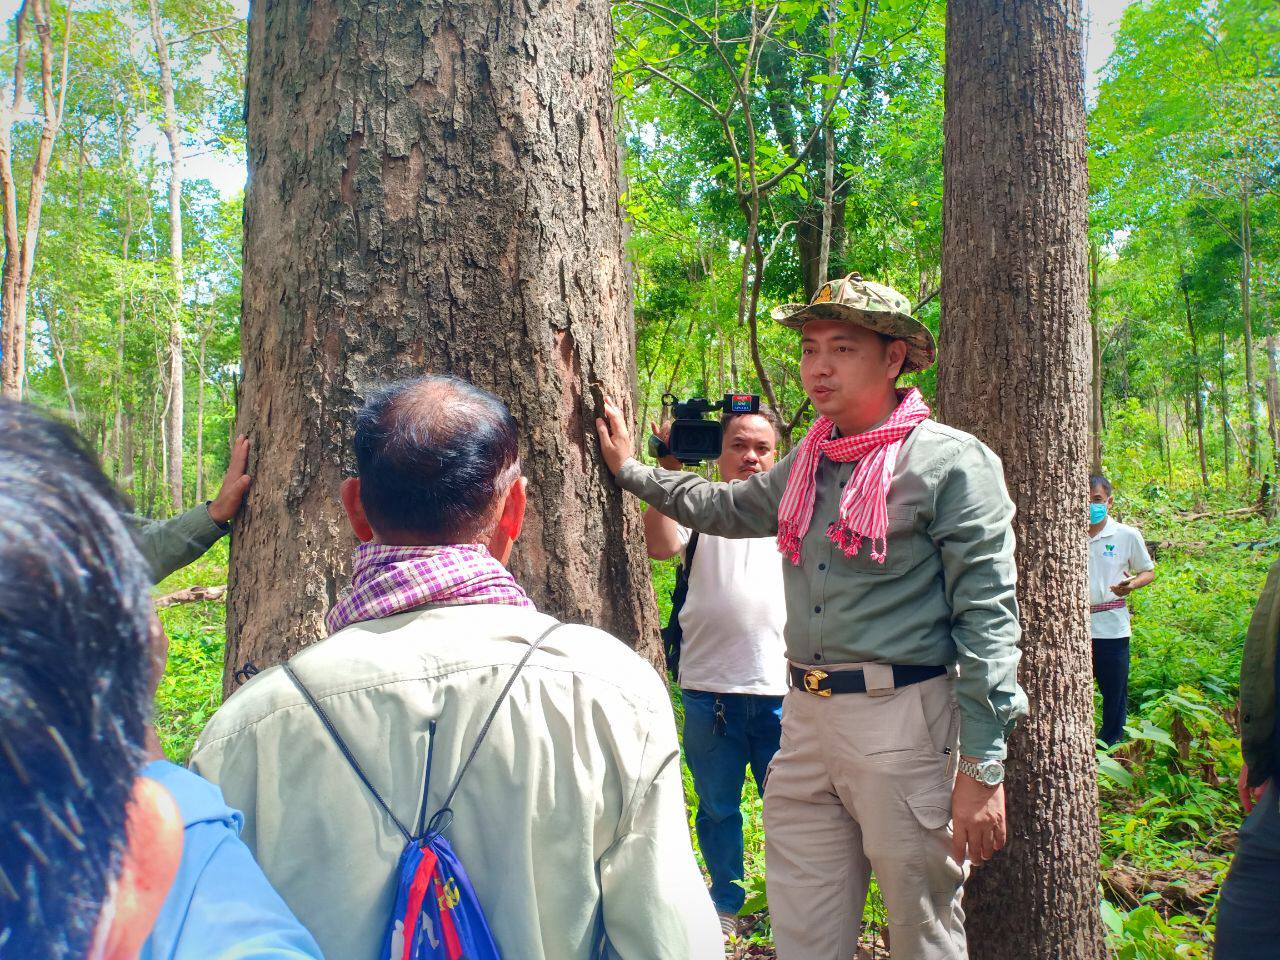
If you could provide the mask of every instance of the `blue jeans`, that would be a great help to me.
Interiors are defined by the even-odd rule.
[[[1236,853],[1218,899],[1218,916],[1214,957],[1218,960],[1273,960],[1280,955],[1280,913],[1277,909],[1277,889],[1280,885],[1280,798],[1273,780],[1240,829]]]
[[[1125,738],[1124,726],[1127,720],[1128,679],[1130,660],[1130,637],[1110,639],[1092,639],[1094,673],[1103,700],[1102,725],[1097,737],[1111,747]]]
[[[782,697],[744,694],[722,694],[682,689],[685,716],[683,744],[698,800],[695,826],[702,854],[712,880],[711,896],[718,913],[737,913],[744,903],[745,892],[738,882],[744,878],[743,822],[740,807],[746,769],[749,765],[762,796],[767,768],[780,744]]]

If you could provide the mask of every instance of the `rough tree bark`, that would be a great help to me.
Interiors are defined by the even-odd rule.
[[[172,297],[167,339],[167,413],[164,427],[167,449],[165,472],[171,509],[178,511],[183,508],[184,396],[185,384],[182,330],[182,308],[184,296],[184,261],[181,201],[183,178],[183,153],[169,53],[169,41],[165,38],[158,0],[148,0],[151,32],[156,51],[164,116],[162,125],[171,158],[168,196]]]
[[[1031,713],[1010,740],[1007,787],[1009,840],[1007,849],[971,877],[968,896],[968,940],[974,960],[1094,960],[1104,954],[1098,898],[1099,839],[1089,634],[1087,629],[1084,507],[1088,498],[1089,375],[1087,197],[1081,0],[950,0],[946,36],[942,337],[938,393],[943,419],[980,437],[1001,456],[1015,504],[1024,654],[1019,676],[1030,698]]]
[[[522,426],[522,461],[531,486],[531,512],[511,566],[541,609],[607,629],[651,658],[657,655],[656,620],[636,501],[624,498],[599,460],[587,383],[599,379],[631,416],[635,372],[629,278],[623,255],[619,154],[611,100],[612,28],[606,0],[512,5],[501,0],[394,0],[362,5],[336,0],[262,0],[250,16],[247,108],[249,183],[246,199],[240,428],[250,435],[255,480],[233,543],[229,587],[226,689],[246,660],[265,667],[324,635],[321,618],[347,580],[353,544],[335,493],[350,461],[350,419],[366,387],[426,371],[457,373],[501,395]]]

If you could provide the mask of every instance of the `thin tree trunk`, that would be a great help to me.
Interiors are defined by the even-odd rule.
[[[1222,427],[1223,467],[1224,489],[1229,488],[1231,463],[1230,448],[1231,433],[1229,409],[1230,405],[1229,390],[1227,379],[1226,354],[1226,321],[1224,316],[1220,323],[1220,354],[1219,375],[1220,379],[1219,402]]]
[[[1200,469],[1203,487],[1207,489],[1209,485],[1204,433],[1204,415],[1203,380],[1198,339],[1193,317],[1189,293],[1189,282],[1180,256],[1179,260],[1180,284],[1184,300],[1186,320],[1192,348],[1193,368],[1195,379],[1194,392],[1195,420]]]
[[[164,35],[158,0],[148,0],[151,30],[158,62],[161,93],[164,110],[162,126],[170,153],[169,200],[169,224],[172,297],[167,343],[167,371],[169,395],[165,425],[165,436],[168,449],[165,466],[171,508],[176,512],[183,508],[184,392],[184,371],[182,309],[184,298],[184,262],[181,202],[183,175],[183,156],[169,52],[169,44]]]
[[[196,502],[201,503],[205,500],[204,479],[204,450],[205,400],[206,355],[209,330],[202,327],[199,340],[198,361],[196,454]]]
[[[1241,194],[1241,276],[1240,283],[1245,352],[1245,384],[1247,409],[1248,449],[1249,477],[1256,478],[1259,472],[1259,452],[1256,398],[1254,347],[1251,317],[1251,298],[1250,294],[1252,257],[1250,200],[1250,183],[1246,178]]]
[[[79,432],[82,425],[75,399],[74,392],[65,362],[65,346],[62,340],[58,335],[53,319],[47,306],[41,304],[41,314],[50,338],[50,344],[63,384],[69,412],[75,427]]]
[[[822,218],[818,272],[819,285],[829,280],[835,194],[835,149],[834,120],[828,119],[823,128],[824,161],[823,168],[824,177]],[[835,48],[837,33],[836,25],[839,17],[839,0],[830,0],[828,12],[828,41],[827,76],[838,76],[839,66]],[[834,95],[834,87],[827,84],[824,88],[824,100],[828,102]]]
[[[245,212],[240,428],[250,435],[255,480],[233,541],[229,586],[226,690],[246,659],[265,667],[324,635],[323,615],[347,581],[353,542],[334,491],[350,466],[351,419],[366,387],[429,370],[455,373],[501,395],[522,427],[522,466],[530,482],[530,514],[512,561],[513,572],[541,609],[566,620],[601,626],[656,661],[660,654],[638,502],[623,495],[601,462],[590,409],[589,382],[600,381],[629,418],[634,415],[634,338],[619,197],[619,153],[612,102],[612,30],[607,2],[590,0],[559,15],[497,0],[395,0],[359,5],[320,0],[278,0],[256,7],[250,22],[247,108],[249,176]]]
[[[136,422],[129,410],[123,410],[121,414],[121,431],[120,460],[117,468],[116,483],[124,491],[132,497],[134,483],[137,439],[136,434],[137,427]]]
[[[1266,390],[1271,463],[1270,470],[1273,477],[1280,483],[1280,371],[1278,371],[1277,340],[1275,334],[1268,334],[1265,341],[1268,367]]]
[[[1023,657],[1019,675],[1030,701],[1030,714],[1010,739],[1007,767],[1008,847],[969,879],[966,906],[969,949],[974,960],[1100,960],[1104,951],[1099,905],[1099,831],[1088,613],[1082,590],[1088,568],[1080,505],[1087,501],[1090,411],[1087,205],[1082,21],[1079,0],[953,0],[947,5],[942,283],[943,307],[938,393],[942,417],[988,443],[1002,459],[1016,514]]]
[[[0,191],[3,195],[5,259],[0,291],[0,393],[20,398],[25,384],[28,294],[38,243],[43,198],[51,157],[65,107],[73,4],[68,0],[65,9],[61,56],[60,84],[56,96],[54,88],[54,53],[48,0],[24,0],[17,14],[17,43],[13,98],[0,115]],[[12,127],[23,102],[25,47],[25,21],[30,14],[39,41],[43,123],[31,167],[26,214],[22,232],[18,232],[17,196],[12,167]]]

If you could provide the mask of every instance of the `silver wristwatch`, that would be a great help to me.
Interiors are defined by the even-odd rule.
[[[962,757],[958,763],[958,770],[983,785],[993,788],[1001,784],[1005,776],[1004,765],[1000,760],[990,759],[973,762]]]

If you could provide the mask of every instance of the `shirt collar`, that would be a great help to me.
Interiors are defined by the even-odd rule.
[[[1112,518],[1108,516],[1104,525],[1100,531],[1095,535],[1091,536],[1090,542],[1096,542],[1096,541],[1109,538],[1115,534],[1115,524]]]

